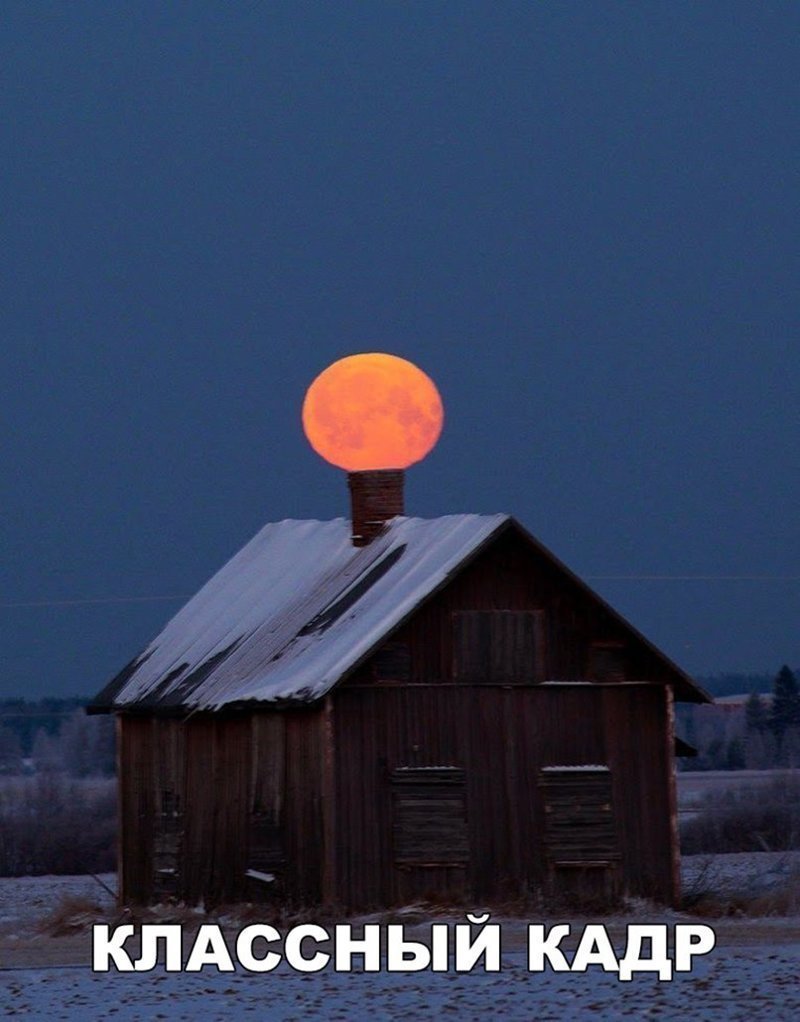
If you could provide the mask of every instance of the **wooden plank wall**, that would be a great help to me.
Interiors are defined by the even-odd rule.
[[[390,771],[401,766],[455,766],[465,768],[471,856],[468,884],[471,898],[510,897],[542,879],[542,810],[536,782],[540,766],[598,762],[611,766],[626,885],[632,893],[670,900],[674,842],[664,823],[670,818],[664,684],[668,671],[647,647],[626,633],[607,611],[521,538],[509,532],[477,558],[392,637],[391,678],[381,680],[375,657],[332,693],[328,720],[334,748],[329,754],[324,707],[244,716],[194,715],[186,721],[130,717],[122,720],[120,785],[124,858],[121,887],[127,901],[149,901],[154,895],[155,856],[165,863],[173,846],[165,833],[164,792],[178,798],[184,814],[178,891],[187,902],[253,897],[253,888],[240,886],[245,868],[279,871],[282,895],[297,903],[313,904],[324,896],[357,907],[400,902],[425,886],[440,893],[464,887],[464,872],[398,871],[392,866],[392,813],[387,780]],[[454,676],[454,621],[459,613],[487,610],[535,614],[534,645],[540,656],[528,681],[510,668],[485,684]],[[596,642],[619,648],[625,665],[619,683],[557,687],[536,685],[541,679],[585,680]],[[530,649],[530,630],[501,629],[515,648]],[[625,676],[651,685],[622,685]]]
[[[675,883],[679,850],[671,828],[670,811],[670,787],[674,769],[674,758],[667,746],[667,706],[663,689],[657,686],[611,685],[603,688],[608,739],[608,762],[611,772],[622,859],[622,870],[630,893],[673,904],[678,895]]]
[[[207,906],[214,903],[212,882],[214,870],[213,853],[213,833],[217,805],[219,801],[219,781],[216,773],[217,753],[216,743],[217,721],[211,717],[195,717],[184,725],[177,722],[169,722],[174,727],[185,726],[186,756],[185,760],[186,792],[186,823],[181,890],[183,899],[189,904],[204,902]]]
[[[405,687],[342,688],[335,695],[337,870],[337,899],[353,908],[399,903],[412,897],[439,896],[464,888],[464,874],[439,868],[422,869],[411,875],[393,864],[391,772],[402,766],[455,766],[465,769],[470,858],[466,891],[474,899],[511,898],[545,883],[543,802],[538,782],[540,768],[547,765],[607,764],[611,767],[615,820],[623,853],[621,869],[623,888],[631,894],[671,900],[671,853],[665,805],[669,764],[653,745],[664,726],[663,690],[645,685],[512,687],[420,685]]]
[[[286,849],[288,862],[286,891],[291,901],[301,905],[313,905],[321,900],[325,855],[322,794],[324,763],[325,726],[322,708],[318,706],[313,710],[288,712],[284,714],[286,734],[286,774],[285,793]]]
[[[674,680],[658,657],[617,623],[612,616],[566,575],[519,536],[509,532],[481,554],[425,605],[392,638],[408,646],[411,682],[454,682],[454,648],[455,616],[469,611],[514,611],[537,612],[536,639],[542,658],[536,679],[585,680],[596,654],[591,647],[598,642],[615,648],[628,679],[667,682]],[[360,684],[378,677],[369,662],[345,684]]]
[[[186,822],[185,811],[185,773],[183,766],[186,754],[184,730],[170,725],[170,721],[153,721],[151,735],[154,759],[153,794],[154,815],[153,826],[153,897],[159,900],[181,897],[183,849]]]
[[[143,718],[121,717],[118,730],[120,771],[118,776],[120,861],[119,896],[122,903],[146,903],[152,895],[153,857],[153,826],[155,810],[154,759],[151,720]]]
[[[245,878],[246,869],[275,870],[280,876],[275,892],[298,904],[312,904],[321,898],[323,843],[321,787],[323,727],[320,709],[230,716],[197,714],[186,720],[124,715],[120,721],[120,810],[122,859],[121,898],[125,903],[147,903],[167,897],[209,906],[274,893]],[[174,861],[177,872],[173,884],[163,871]]]
[[[667,756],[664,684],[673,678],[648,647],[622,628],[604,608],[523,539],[510,532],[481,554],[390,638],[408,650],[407,678],[381,678],[379,659],[367,663],[333,693],[336,759],[337,887],[341,900],[359,906],[391,903],[408,891],[408,876],[401,881],[391,864],[391,821],[384,777],[397,766],[450,765],[466,768],[472,856],[469,885],[474,897],[512,896],[542,880],[542,808],[536,782],[541,765],[608,764],[614,773],[615,813],[624,849],[622,872],[629,892],[670,901],[677,845],[664,826],[669,817],[669,781],[672,762]],[[481,685],[470,671],[454,670],[460,661],[453,644],[481,627],[474,611],[535,613],[537,659],[527,680],[512,670],[497,671]],[[599,644],[615,650],[615,671],[605,684],[553,687],[536,685],[540,680],[586,681]],[[455,879],[430,873],[418,876],[416,883],[444,888]],[[515,649],[531,646],[514,640]]]

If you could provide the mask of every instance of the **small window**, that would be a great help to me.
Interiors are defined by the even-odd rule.
[[[466,816],[464,771],[458,767],[411,768],[401,767],[391,773],[393,809],[393,841],[395,866],[458,866],[468,863],[468,842]]]
[[[542,633],[542,611],[509,611],[466,611],[453,613],[453,671],[456,682],[530,683],[543,680]]]
[[[176,897],[179,889],[183,834],[183,819],[180,795],[171,788],[161,788],[157,800],[157,811],[153,824],[153,855],[152,859],[153,875],[153,891],[156,897],[162,898]]]

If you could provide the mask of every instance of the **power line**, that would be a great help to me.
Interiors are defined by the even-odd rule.
[[[47,600],[10,602],[0,602],[0,608],[28,608],[51,607],[87,605],[117,604],[162,601],[175,601],[188,599],[192,594],[180,594],[178,595],[111,597],[90,599]]]
[[[583,576],[588,581],[744,581],[769,582],[800,581],[800,576],[796,575],[665,575],[598,575],[596,576]]]
[[[653,574],[623,574],[619,575],[592,575],[580,576],[586,581],[592,582],[605,581],[646,581],[711,582],[726,581],[749,582],[800,582],[800,575],[675,575]],[[136,603],[180,601],[189,599],[194,593],[181,594],[90,598],[79,598],[55,600],[17,601],[0,602],[0,609],[64,607],[87,605],[106,605]]]

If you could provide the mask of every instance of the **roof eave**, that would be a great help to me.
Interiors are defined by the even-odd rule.
[[[514,518],[510,517],[508,527],[514,527],[531,546],[548,559],[578,587],[593,599],[618,623],[628,631],[665,665],[675,678],[674,689],[676,701],[701,703],[713,703],[713,697],[700,686],[686,673],[583,580],[576,574]]]

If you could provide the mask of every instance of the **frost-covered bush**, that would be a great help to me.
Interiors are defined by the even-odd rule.
[[[698,815],[685,822],[681,829],[681,848],[684,854],[760,851],[780,851],[800,849],[800,773],[791,771],[777,777],[769,784],[754,790],[752,786],[741,786],[718,793],[709,794],[700,804]]]
[[[48,772],[33,776],[0,779],[0,875],[9,876],[52,874],[73,874],[108,871],[115,869],[116,817],[116,789],[114,780],[109,778],[77,779],[60,773]]]

